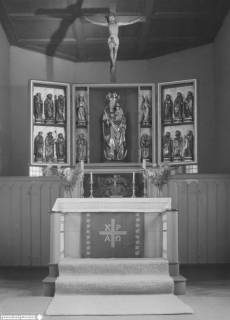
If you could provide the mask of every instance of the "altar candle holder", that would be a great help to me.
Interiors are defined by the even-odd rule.
[[[135,172],[133,172],[132,181],[132,197],[135,197]]]
[[[80,163],[80,168],[83,174],[82,173],[82,177],[80,183],[80,197],[83,198],[84,196],[84,182],[83,184],[84,178],[84,160],[81,160]]]
[[[142,165],[143,179],[143,183],[144,191],[143,189],[144,195],[144,197],[147,197],[147,180],[146,173],[146,169],[147,165],[146,167],[147,162],[146,159],[143,159],[142,161]]]
[[[93,174],[94,173],[90,172],[90,197],[93,198]]]
[[[80,167],[83,172],[84,172],[84,160],[81,160],[80,163]]]
[[[145,171],[146,169],[146,159],[143,159],[142,162],[142,167]]]

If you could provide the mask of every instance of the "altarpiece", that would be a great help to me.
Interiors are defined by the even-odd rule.
[[[162,83],[158,83],[158,92],[155,93],[155,84],[72,84],[31,80],[30,85],[30,165],[35,166],[59,165],[66,166],[73,166],[77,163],[83,161],[89,168],[93,166],[114,168],[140,167],[143,160],[149,164],[166,163],[173,166],[193,164],[197,164],[197,87],[196,80],[188,80]],[[156,108],[155,101],[158,95],[158,103]]]

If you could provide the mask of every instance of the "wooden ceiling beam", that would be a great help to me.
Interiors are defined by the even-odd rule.
[[[8,16],[13,19],[18,20],[47,20],[55,19],[59,20],[64,19],[71,19],[72,17],[72,15],[68,13],[62,12],[60,12],[56,14],[51,16],[52,15],[38,15],[34,13],[17,13],[9,14]]]
[[[149,40],[147,44],[162,43],[170,43],[183,42],[187,42],[202,41],[206,41],[207,39],[207,37],[205,36],[199,35],[201,36],[178,36],[160,37],[162,36],[156,37],[151,37]],[[212,40],[211,37],[210,40]]]
[[[170,12],[156,12],[152,13],[151,20],[163,20],[180,19],[208,19],[212,18],[214,13],[212,11],[198,12],[179,12],[174,11]]]
[[[65,19],[72,18],[72,16],[71,14],[66,12],[60,11],[61,12],[57,12],[56,15],[50,16],[52,15],[38,15],[34,13],[14,13],[8,14],[9,17],[15,19],[21,19],[25,20],[34,19]],[[141,12],[137,11],[134,11],[130,12],[117,12],[117,15],[122,16],[141,16],[144,14]],[[96,14],[92,12],[90,13],[91,12],[87,13],[87,16],[94,15]],[[84,9],[82,13],[82,16],[84,16]]]
[[[27,45],[28,44],[41,45],[52,44],[54,45],[60,42],[58,41],[52,40],[49,38],[42,38],[44,39],[38,38],[40,39],[32,38],[22,38],[18,40],[18,44],[22,45],[23,44]],[[74,44],[72,45],[76,45],[77,40],[74,38],[66,38],[62,40],[61,44],[69,45]]]

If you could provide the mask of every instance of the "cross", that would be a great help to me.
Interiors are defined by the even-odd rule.
[[[108,15],[105,16],[96,14],[87,16],[85,14],[84,18],[90,23],[105,27],[108,27],[109,32],[108,45],[110,53],[110,68],[111,74],[114,74],[116,65],[117,55],[119,47],[119,27],[121,26],[125,26],[133,24],[140,22],[144,22],[146,20],[145,16],[118,16],[116,13],[116,6],[114,2],[112,2],[110,6]]]
[[[99,235],[103,235],[106,236],[105,241],[106,242],[111,242],[111,248],[115,248],[116,241],[117,242],[121,241],[121,236],[123,235],[127,235],[127,231],[120,231],[118,230],[122,227],[118,224],[117,225],[115,219],[112,218],[110,224],[105,224],[105,230],[103,231],[99,231]]]
[[[146,21],[146,15],[117,15],[116,10],[116,0],[109,0],[109,8],[97,8],[93,7],[86,9],[81,9],[85,0],[78,0],[74,3],[69,0],[69,5],[65,8],[36,9],[35,15],[46,15],[57,18],[63,18],[58,29],[52,34],[50,42],[47,46],[46,50],[47,56],[53,56],[57,48],[65,36],[70,25],[73,25],[74,31],[77,35],[78,40],[82,39],[81,25],[78,19],[84,19],[90,23],[102,26],[107,27],[109,31],[108,45],[110,53],[110,63],[111,79],[114,83],[116,81],[115,72],[116,63],[119,46],[119,27]],[[81,45],[78,48],[80,58],[84,56]],[[107,3],[107,0],[106,0],[102,3]],[[107,15],[103,14],[108,11]]]

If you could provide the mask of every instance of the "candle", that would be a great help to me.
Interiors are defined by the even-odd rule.
[[[142,168],[145,169],[146,169],[146,159],[143,159],[142,162]]]
[[[135,172],[133,172],[133,186],[135,183]]]
[[[83,172],[84,170],[84,161],[82,159],[80,162],[80,167]]]
[[[94,173],[90,172],[90,184],[93,184],[93,174]]]

